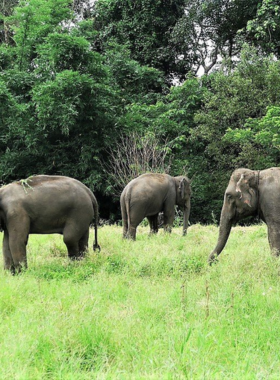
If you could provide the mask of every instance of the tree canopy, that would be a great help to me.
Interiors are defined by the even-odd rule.
[[[187,174],[192,180],[193,187],[191,222],[212,222],[218,220],[225,186],[232,170],[243,165],[256,170],[279,165],[280,72],[279,5],[276,0],[201,1],[185,0],[143,0],[139,1],[121,0],[74,1],[66,0],[17,0],[0,4],[0,174],[2,183],[27,177],[32,174],[61,174],[77,178],[94,189],[100,202],[101,217],[116,221],[120,216],[116,188],[122,182],[116,169],[125,165],[127,181],[136,175],[135,162],[131,155],[132,148],[136,156],[145,150],[156,154],[161,160],[146,162],[140,170],[164,170],[173,175]],[[147,141],[153,149],[148,149]]]

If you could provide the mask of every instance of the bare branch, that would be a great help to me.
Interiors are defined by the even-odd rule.
[[[150,134],[144,136],[134,132],[127,136],[123,135],[116,146],[109,150],[109,162],[104,166],[110,177],[110,181],[113,185],[115,195],[119,196],[126,184],[133,179],[146,172],[161,172],[168,173],[170,169],[169,161],[167,161],[170,151],[167,141],[163,144],[156,138],[154,134]]]

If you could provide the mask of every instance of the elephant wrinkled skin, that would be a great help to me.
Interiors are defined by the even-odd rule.
[[[123,224],[123,237],[127,238],[136,239],[136,228],[145,217],[148,219],[151,233],[158,233],[158,214],[163,211],[163,226],[166,231],[171,231],[173,225],[175,214],[175,204],[183,208],[184,215],[183,234],[187,232],[190,209],[190,197],[191,195],[190,180],[184,176],[172,177],[166,174],[146,173],[136,178],[129,182],[122,192],[120,200]]]
[[[248,216],[258,216],[267,224],[268,232],[268,238],[272,254],[278,256],[280,253],[280,168],[274,167],[265,170],[257,171],[241,168],[234,171],[231,177],[224,196],[224,201],[220,219],[219,236],[217,244],[213,251],[209,257],[209,264],[213,263],[222,251],[228,239],[232,225],[236,222]]]
[[[100,248],[97,241],[98,205],[95,197],[91,190],[77,180],[68,177],[58,176],[37,175],[30,177],[24,181],[14,182],[8,185],[4,186],[0,189],[0,213],[1,227],[4,231],[3,246],[4,268],[13,272],[20,271],[21,267],[27,267],[26,248],[29,234],[49,234],[56,233],[63,234],[63,240],[67,247],[69,258],[74,259],[83,257],[88,246],[89,230],[90,224],[95,216],[95,241],[93,249]]]

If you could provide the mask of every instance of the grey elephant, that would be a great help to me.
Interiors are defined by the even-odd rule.
[[[167,174],[147,173],[136,178],[129,182],[122,192],[120,200],[123,225],[123,237],[127,238],[136,239],[136,231],[137,227],[146,216],[150,226],[150,233],[158,233],[158,214],[163,211],[163,225],[165,230],[170,232],[173,225],[175,214],[175,205],[182,207],[184,212],[183,231],[183,235],[187,232],[190,209],[191,186],[190,181],[187,177],[183,176],[173,177]]]
[[[280,253],[280,168],[275,167],[260,171],[252,170],[242,168],[235,170],[231,176],[228,186],[225,192],[223,206],[220,219],[219,236],[217,244],[213,251],[209,257],[209,264],[213,263],[222,251],[228,239],[233,223],[249,216],[258,216],[267,224],[268,232],[268,238],[271,250],[273,254],[278,256]]]
[[[26,247],[29,234],[49,234],[56,233],[63,234],[63,240],[67,247],[69,257],[72,259],[83,257],[88,246],[89,232],[89,226],[95,216],[95,241],[92,249],[100,249],[97,239],[98,209],[98,205],[95,197],[91,190],[79,181],[72,178],[61,176],[38,175],[30,177],[26,180],[15,182],[2,187],[0,190],[0,213],[1,227],[4,231],[3,246],[4,268],[10,270],[14,273],[19,272],[22,266],[27,267]]]

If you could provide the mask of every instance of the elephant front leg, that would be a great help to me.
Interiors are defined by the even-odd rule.
[[[127,238],[132,240],[136,240],[136,228],[138,227],[130,226],[129,228],[126,236]]]
[[[268,238],[271,251],[271,253],[275,256],[279,256],[280,254],[280,226],[275,224],[268,224]]]
[[[128,229],[127,225],[123,225],[123,237],[124,239],[127,238]]]
[[[171,233],[175,217],[175,214],[174,205],[172,209],[168,208],[167,207],[164,211],[164,231],[167,232]]]
[[[183,235],[184,237],[187,233],[188,226],[190,213],[190,201],[188,201],[186,206],[184,207],[183,212]]]
[[[23,235],[22,233],[16,233],[12,232],[14,233],[9,233],[9,243],[10,253],[12,257],[13,263],[13,268],[10,270],[14,273],[16,272],[20,273],[22,268],[27,268],[27,264],[26,247],[28,239],[28,235],[27,233]]]
[[[26,246],[28,241],[28,237],[30,226],[30,220],[28,215],[19,213],[8,215],[7,221],[8,239],[9,244],[7,245],[7,240],[5,240],[5,247],[9,246],[9,250],[13,261],[14,272],[20,272],[22,268],[27,268]],[[6,251],[9,257],[8,249]]]
[[[13,274],[14,272],[14,264],[10,249],[9,242],[9,234],[7,230],[4,231],[3,243],[2,248],[3,252],[4,268],[6,270],[10,270]]]

